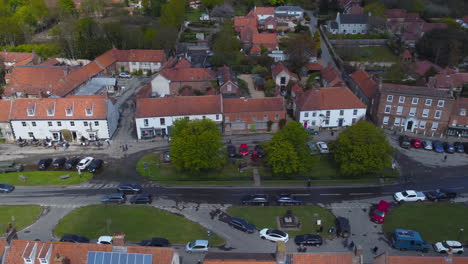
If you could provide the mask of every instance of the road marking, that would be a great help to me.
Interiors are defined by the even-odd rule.
[[[370,195],[375,193],[351,193],[348,195]]]
[[[290,194],[293,196],[309,196],[312,194]]]
[[[333,194],[320,194],[318,195],[325,196],[338,196],[343,194],[331,193]]]
[[[455,188],[450,188],[453,189],[463,189],[465,187],[453,187]]]

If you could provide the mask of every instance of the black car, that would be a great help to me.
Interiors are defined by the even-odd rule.
[[[245,220],[241,218],[236,217],[232,217],[229,222],[228,224],[232,227],[240,230],[244,232],[250,233],[254,233],[256,229],[256,227],[252,224]]]
[[[67,234],[61,237],[60,242],[64,242],[79,243],[89,243],[90,240],[87,238],[83,236],[77,235]]]
[[[43,159],[39,161],[38,165],[37,165],[39,170],[46,170],[51,164],[52,163],[52,159],[50,158],[45,158],[47,159]]]
[[[53,161],[52,166],[57,169],[62,168],[66,162],[66,158],[62,158],[64,157],[60,158],[57,158]]]
[[[0,192],[3,193],[8,193],[12,192],[15,188],[14,186],[6,184],[0,184]]]
[[[75,168],[78,163],[81,160],[78,158],[71,158],[67,160],[64,165],[64,168],[68,170],[71,169]]]
[[[343,217],[337,217],[336,220],[336,233],[338,237],[341,237],[346,238],[350,236],[350,227],[349,220]]]
[[[230,157],[235,157],[237,153],[236,154],[236,150],[235,146],[231,145],[228,145],[227,148],[227,152]]]
[[[316,246],[320,246],[323,244],[323,240],[321,236],[312,234],[306,234],[302,235],[299,235],[295,237],[295,244],[298,245],[305,245]]]
[[[269,204],[268,197],[267,195],[261,194],[257,194],[253,195],[245,196],[242,200],[242,204],[245,205],[260,205],[262,206],[267,205]]]
[[[453,144],[448,142],[444,142],[443,145],[443,149],[444,147],[445,152],[452,154],[455,152],[455,148]]]
[[[265,157],[265,152],[263,147],[259,145],[256,145],[254,148],[254,150],[258,153],[258,157],[261,158]]]
[[[408,136],[402,135],[399,137],[399,141],[400,147],[405,148],[410,148],[411,144],[410,138]]]
[[[302,204],[302,200],[299,198],[290,194],[282,194],[276,197],[276,201],[278,205],[300,205]]]
[[[130,203],[135,204],[151,204],[152,202],[152,195],[148,194],[139,194],[134,196],[130,199]]]
[[[126,184],[120,184],[117,189],[117,191],[123,193],[128,194],[132,194],[141,193],[143,189],[142,188],[140,185],[134,184],[124,183]]]
[[[163,238],[159,238],[155,237],[150,240],[143,240],[138,244],[141,246],[161,247],[168,247],[170,246],[170,242],[167,239]]]
[[[121,193],[115,193],[108,195],[104,195],[101,200],[102,203],[111,203],[122,204],[126,202],[126,198],[125,194]]]
[[[456,142],[454,143],[455,151],[459,153],[464,153],[465,151],[465,149],[462,143],[460,142]]]
[[[90,173],[94,173],[99,169],[101,168],[103,164],[103,160],[99,159],[94,159],[91,163],[88,168],[88,172]]]
[[[426,198],[431,201],[437,201],[435,202],[442,200],[449,200],[457,197],[457,193],[455,191],[448,189],[436,189],[438,190],[427,192],[425,192]]]

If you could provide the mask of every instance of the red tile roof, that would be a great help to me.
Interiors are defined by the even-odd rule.
[[[221,113],[221,96],[179,96],[177,97],[151,98],[143,98],[137,100],[137,104],[135,117],[138,118],[152,117],[167,116],[181,116],[192,115],[215,114]]]
[[[34,56],[33,53],[10,52],[0,52],[0,57],[2,57],[3,58],[5,63],[11,63],[15,65],[23,65],[32,61]]]
[[[353,261],[354,255],[351,253],[305,253],[303,254],[293,254],[292,259],[292,263],[297,264],[312,264],[310,263],[317,264],[351,264],[355,262]]]
[[[419,76],[423,76],[432,68],[439,72],[443,70],[441,67],[427,60],[422,60],[424,61],[416,61],[414,68],[414,70]]]
[[[434,88],[443,89],[458,88],[462,88],[465,83],[468,83],[468,73],[452,73],[454,74],[445,73],[445,69],[444,71],[431,78],[428,84],[429,87]]]
[[[192,65],[187,59],[183,58],[177,62],[173,67],[176,68],[191,68],[192,66]]]
[[[242,28],[240,31],[240,39],[244,42],[251,43],[255,34],[258,34],[258,32],[257,28],[247,27],[246,28]]]
[[[103,120],[107,118],[107,112],[109,100],[105,95],[84,95],[82,96],[71,96],[64,98],[42,98],[38,99],[24,98],[17,99],[13,101],[12,110],[10,116],[11,120],[60,120],[97,119]],[[35,112],[34,116],[28,116],[28,109],[32,108],[35,107]],[[48,113],[48,109],[55,108],[54,115],[49,117]],[[74,114],[71,116],[66,116],[66,110],[71,108]],[[92,116],[86,116],[86,109],[92,109]]]
[[[325,88],[317,89],[312,89],[306,92],[300,97],[296,101],[298,106],[301,111],[320,110],[345,109],[363,108],[367,108],[348,88],[336,87],[329,87]]]
[[[287,74],[291,77],[297,79],[298,79],[297,75],[289,71],[289,69],[281,63],[279,63],[273,67],[272,70],[272,74],[273,78],[276,78],[277,75],[284,71]]]
[[[426,263],[435,264],[468,264],[468,257],[455,257],[437,256],[431,257],[433,256],[389,256],[384,254],[376,257],[376,259],[380,258],[384,258],[384,261],[379,263],[386,264],[428,264]]]
[[[41,66],[56,66],[60,64],[60,63],[56,58],[52,58],[47,60],[46,60],[40,64],[38,65]]]
[[[452,125],[453,121],[456,120],[456,125],[460,125],[464,126],[468,125],[468,115],[467,117],[468,111],[468,98],[465,98],[461,97],[456,99],[453,107],[449,123],[449,125]],[[465,111],[465,115],[460,115],[460,110],[462,109],[466,110]]]
[[[240,31],[241,28],[246,28],[248,27],[253,28],[257,28],[258,22],[257,17],[255,16],[247,16],[243,17],[234,17],[234,26],[236,30],[236,31]]]
[[[231,98],[223,100],[223,107],[224,113],[231,113],[252,112],[258,112],[281,111],[286,111],[284,106],[282,97],[274,97],[272,98]]]
[[[300,96],[304,93],[304,91],[302,87],[299,83],[294,84],[291,88],[291,91],[295,93],[296,98]]]
[[[212,70],[205,68],[166,68],[161,71],[160,74],[169,80],[177,82],[186,82],[207,81],[212,81],[216,80],[216,76]]]
[[[367,72],[361,69],[355,72],[350,76],[354,81],[363,91],[368,98],[370,98],[374,95],[378,88],[378,86],[376,82],[372,79],[370,77],[367,73]]]
[[[278,43],[277,38],[277,34],[275,33],[261,33],[257,34],[254,34],[252,38],[252,42],[255,44],[276,44]]]
[[[0,100],[0,122],[8,122],[10,121],[10,117],[11,103],[13,101],[7,100]]]
[[[330,65],[322,69],[321,74],[322,78],[327,81],[327,86],[331,87],[346,86],[345,82],[342,79],[340,75],[336,69],[331,65]]]
[[[257,15],[274,15],[274,12],[275,8],[273,7],[254,7],[254,13]]]
[[[357,5],[354,5],[349,9],[348,14],[363,14],[364,12],[363,8],[361,6]]]
[[[409,60],[413,58],[413,57],[409,51],[408,49],[404,49],[406,50],[401,54],[401,58],[407,60]]]
[[[308,63],[307,66],[306,66],[309,71],[320,71],[324,68],[323,67],[321,64],[317,63]]]

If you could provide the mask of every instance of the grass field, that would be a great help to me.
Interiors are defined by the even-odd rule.
[[[186,12],[185,16],[188,21],[195,22],[200,21],[199,17],[200,19],[201,14],[206,13],[206,11],[199,9],[191,9],[187,12]]]
[[[418,231],[425,240],[429,242],[435,242],[443,240],[460,240],[464,242],[468,242],[468,207],[461,204],[449,203],[420,203],[416,204],[403,204],[389,213],[385,220],[384,227],[384,232],[388,234],[397,228],[409,229]],[[460,228],[464,228],[464,232],[460,232]]]
[[[227,212],[230,216],[234,216],[243,218],[255,225],[258,229],[267,228],[278,228],[276,217],[279,216],[284,216],[287,210],[290,210],[298,217],[302,224],[300,231],[285,231],[292,237],[296,235],[309,233],[310,234],[317,234],[317,227],[316,223],[319,218],[322,222],[323,232],[319,234],[323,237],[327,237],[328,235],[327,230],[334,226],[335,216],[328,211],[318,206],[296,206],[292,207],[276,206],[267,206],[263,207],[249,206],[235,206],[228,208]]]
[[[37,205],[0,205],[0,234],[2,234],[9,223],[14,223],[14,226],[18,231],[34,223],[39,216],[41,212],[41,207]]]
[[[83,182],[88,181],[93,175],[89,173],[82,172],[80,177],[76,171],[25,171],[23,172],[14,172],[10,173],[0,174],[0,182],[4,184],[9,184],[17,186],[34,185],[68,185],[79,184]],[[24,183],[19,177],[19,175],[23,175],[28,178]],[[59,177],[68,174],[72,177],[63,180]]]
[[[348,61],[358,61],[365,62],[363,61],[372,62],[396,62],[399,58],[394,54],[393,54],[391,50],[385,46],[378,46],[374,47],[358,47],[336,48],[338,53],[342,58],[343,60]]]
[[[173,244],[184,244],[192,240],[207,238],[206,229],[196,223],[185,218],[166,211],[160,210],[152,207],[140,205],[92,205],[76,209],[61,219],[54,231],[55,236],[60,237],[65,234],[77,234],[85,236],[91,239],[96,239],[100,236],[105,235],[111,235],[115,232],[124,232],[128,241],[134,242],[155,237],[162,237],[167,239]],[[214,233],[209,240],[212,245],[218,245],[223,244],[223,239]]]

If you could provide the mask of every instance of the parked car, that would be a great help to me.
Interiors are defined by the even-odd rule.
[[[14,172],[18,172],[22,171],[24,167],[23,166],[22,164],[18,164],[14,162],[8,161],[4,161],[0,162],[0,173]]]
[[[433,148],[432,142],[428,140],[424,140],[423,142],[422,140],[422,145],[425,150],[432,150]]]
[[[315,143],[313,142],[307,142],[307,144],[311,153],[312,154],[316,154],[318,153],[318,149]]]
[[[57,158],[53,161],[52,166],[57,169],[62,168],[64,165],[66,161],[66,158],[62,157],[63,158]]]
[[[381,200],[377,206],[372,212],[371,216],[371,220],[376,223],[381,224],[383,223],[387,213],[389,206],[390,208],[390,203],[386,201],[382,200]]]
[[[263,194],[255,194],[253,195],[245,196],[242,200],[242,204],[245,205],[259,205],[264,206],[269,204],[268,197],[267,195]]]
[[[427,199],[423,192],[417,192],[413,190],[405,190],[407,191],[397,192],[394,195],[394,199],[398,202],[421,202]]]
[[[256,145],[254,148],[254,150],[258,153],[258,157],[261,158],[265,157],[266,154],[263,147],[259,145]]]
[[[411,145],[415,148],[420,148],[422,147],[422,143],[420,139],[417,139],[415,138],[411,140]]]
[[[119,75],[120,78],[131,78],[132,76],[130,73],[126,72],[121,72]]]
[[[318,135],[319,133],[320,132],[312,128],[307,128],[306,130],[308,134],[313,135]]]
[[[230,157],[235,157],[236,155],[236,150],[235,146],[231,145],[228,145],[227,148],[227,152]]]
[[[113,237],[111,236],[100,236],[98,239],[97,244],[108,245],[112,244]]]
[[[427,192],[425,192],[425,195],[428,200],[438,202],[436,201],[445,200],[449,200],[455,198],[456,198],[457,194],[454,190],[446,189],[436,189],[438,190]]]
[[[248,156],[249,153],[247,144],[241,144],[239,149],[239,153],[243,155],[244,156]]]
[[[276,201],[278,205],[301,205],[303,200],[296,196],[292,196],[291,194],[282,194],[276,197]]]
[[[411,145],[410,138],[408,136],[402,135],[399,137],[399,141],[400,147],[408,149],[408,147],[409,149]]]
[[[102,161],[104,160],[98,159],[94,159],[89,166],[88,171],[90,173],[94,173],[101,168],[104,162]]]
[[[170,243],[168,239],[155,237],[149,240],[143,240],[138,244],[141,246],[159,247],[169,247],[170,245]]]
[[[163,153],[163,162],[168,163],[170,163],[170,153],[171,152],[167,151]]]
[[[190,253],[195,252],[208,252],[209,247],[209,243],[208,240],[197,240],[187,243],[186,247],[185,248],[186,252]]]
[[[93,157],[86,157],[80,161],[77,165],[76,168],[82,171],[86,169],[91,163],[94,159]]]
[[[64,165],[64,168],[68,170],[73,168],[76,167],[76,166],[80,160],[79,158],[71,158],[67,160]]]
[[[299,245],[308,246],[320,246],[323,244],[323,240],[321,236],[313,234],[305,234],[303,235],[299,235],[295,237],[295,244],[299,246]]]
[[[126,194],[131,194],[142,193],[143,190],[141,186],[136,184],[125,183],[123,184],[119,184],[117,191]]]
[[[38,166],[37,164],[39,170],[45,170],[51,165],[52,161],[52,159],[51,158],[47,158],[45,159],[41,159],[38,164]]]
[[[442,143],[443,142],[436,140],[432,142],[432,146],[434,151],[438,153],[442,153],[444,152],[444,148]]]
[[[462,143],[465,153],[468,154],[468,142],[464,142]]]
[[[392,247],[396,249],[403,250],[416,250],[424,252],[428,251],[430,247],[422,238],[418,232],[411,230],[399,229],[395,229],[392,235],[391,240]]]
[[[289,235],[286,233],[280,230],[267,228],[265,228],[261,230],[260,229],[259,234],[261,239],[264,239],[276,242],[278,241],[282,241],[287,242],[289,239]]]
[[[238,217],[231,217],[231,218],[228,224],[232,227],[247,233],[253,233],[256,231],[256,227],[254,225],[243,219]]]
[[[317,147],[320,153],[323,154],[329,153],[329,149],[326,143],[324,142],[317,142]]]
[[[151,204],[152,202],[152,195],[150,194],[138,194],[132,197],[131,196],[130,203],[133,204]]]
[[[433,246],[434,250],[439,253],[445,254],[449,252],[451,250],[452,253],[457,254],[462,254],[464,251],[463,245],[459,242],[458,241],[454,241],[448,240],[449,241],[436,242]]]
[[[465,149],[462,143],[460,142],[456,142],[454,143],[455,151],[459,153],[464,153],[465,151]]]
[[[126,202],[126,198],[125,194],[121,193],[115,193],[108,195],[104,195],[101,200],[102,203],[111,203],[122,204]]]
[[[349,237],[351,233],[349,221],[347,218],[341,217],[337,217],[335,221],[336,227],[336,233],[338,237],[342,237],[345,238]]]
[[[452,154],[455,152],[455,148],[453,144],[448,142],[444,142],[443,145],[445,152]]]
[[[64,234],[60,240],[60,242],[64,242],[79,243],[89,243],[90,240],[87,238],[83,236],[71,234],[66,234],[65,236]]]
[[[0,184],[0,192],[3,193],[9,193],[11,192],[16,188],[12,185],[4,184]]]

